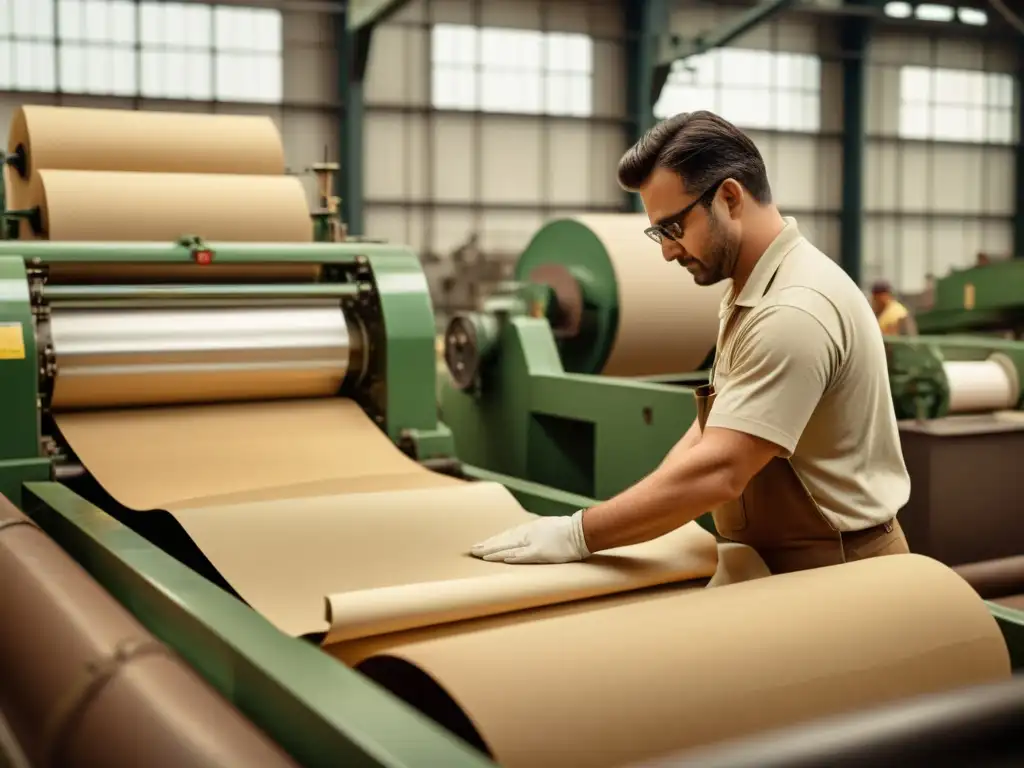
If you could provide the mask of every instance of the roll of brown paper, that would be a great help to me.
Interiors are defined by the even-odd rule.
[[[615,272],[618,295],[618,323],[615,339],[602,373],[611,376],[637,376],[687,372],[697,370],[716,345],[719,323],[719,305],[730,280],[707,287],[698,286],[688,271],[675,264],[666,264],[656,245],[643,233],[649,222],[644,214],[594,214],[577,217],[602,241]]]
[[[284,173],[284,154],[281,136],[272,119],[264,116],[223,115],[28,105],[18,108],[12,119],[7,144],[8,154],[23,146],[28,162],[26,180],[36,171],[47,169],[176,173],[278,175]]]
[[[333,646],[329,650],[493,755],[506,768],[582,765],[609,768],[800,722],[924,694],[1009,678],[1011,672],[1007,649],[996,622],[971,588],[948,567],[922,556],[908,555],[873,559],[724,586],[713,590],[677,587],[594,600]]]
[[[57,241],[172,241],[191,234],[209,241],[280,242],[309,242],[313,235],[305,192],[298,177],[168,173],[164,174],[98,171],[44,170],[34,174],[20,207],[41,210],[42,234],[35,234],[27,221],[20,222],[23,239],[47,239]]]

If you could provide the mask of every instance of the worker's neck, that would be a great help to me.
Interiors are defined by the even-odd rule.
[[[744,238],[733,274],[734,295],[739,295],[758,261],[785,227],[786,223],[776,207],[772,204],[755,208],[749,212],[749,218],[744,227]]]

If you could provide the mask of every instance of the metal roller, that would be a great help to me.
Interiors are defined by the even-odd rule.
[[[360,368],[363,345],[359,331],[352,332],[338,300],[290,306],[250,308],[73,308],[52,307],[48,324],[56,371],[53,377],[50,407],[54,410],[335,395],[351,370]]]

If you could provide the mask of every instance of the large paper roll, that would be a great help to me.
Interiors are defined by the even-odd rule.
[[[654,542],[604,553],[587,563],[572,563],[540,569],[486,562],[468,555],[469,546],[482,538],[533,519],[504,487],[490,483],[467,483],[436,474],[401,453],[355,403],[339,398],[301,401],[59,414],[56,419],[64,440],[109,494],[140,515],[158,515],[168,509],[228,585],[283,631],[296,635],[332,631],[336,636],[359,637],[441,621],[484,616],[660,584],[711,577],[717,562],[714,537],[694,523]],[[325,615],[325,600],[332,609],[331,621]]]
[[[592,230],[602,242],[615,272],[618,295],[618,324],[611,351],[602,371],[603,375],[618,376],[654,375],[692,371],[697,369],[715,346],[719,325],[719,306],[730,280],[708,287],[697,286],[689,272],[677,264],[664,262],[658,247],[643,233],[649,222],[644,214],[593,214],[579,217],[579,221]]]
[[[35,171],[50,169],[108,171],[135,171],[177,173],[279,175],[284,173],[284,154],[281,136],[272,118],[262,116],[222,115],[27,105],[18,108],[12,119],[7,144],[8,154],[23,147],[28,161],[26,179]]]
[[[305,192],[298,178],[286,176],[257,176],[171,173],[162,174],[98,171],[44,170],[34,174],[20,207],[28,209],[40,208],[42,233],[35,234],[27,221],[21,222],[21,238],[61,241],[171,241],[193,234],[209,241],[276,242],[309,242],[313,236]]]
[[[332,652],[470,741],[486,748],[504,768],[580,765],[608,768],[774,728],[923,694],[1009,678],[1011,664],[998,625],[969,585],[947,567],[919,555],[884,557],[730,585],[711,590],[676,587],[649,593],[636,593],[331,647]]]
[[[519,280],[546,283],[552,287],[562,307],[565,336],[559,340],[563,364],[569,372],[618,376],[648,376],[698,371],[716,345],[720,303],[729,281],[706,287],[697,286],[688,271],[673,263],[666,263],[658,246],[643,233],[649,220],[641,214],[593,214],[551,221],[539,230],[517,262],[516,275]]]

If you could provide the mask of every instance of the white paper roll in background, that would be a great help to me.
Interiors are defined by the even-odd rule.
[[[949,361],[942,363],[950,390],[949,413],[971,413],[995,411],[1014,408],[1019,398],[1019,383],[1015,368],[1010,360],[1001,355],[995,355],[986,361]]]

